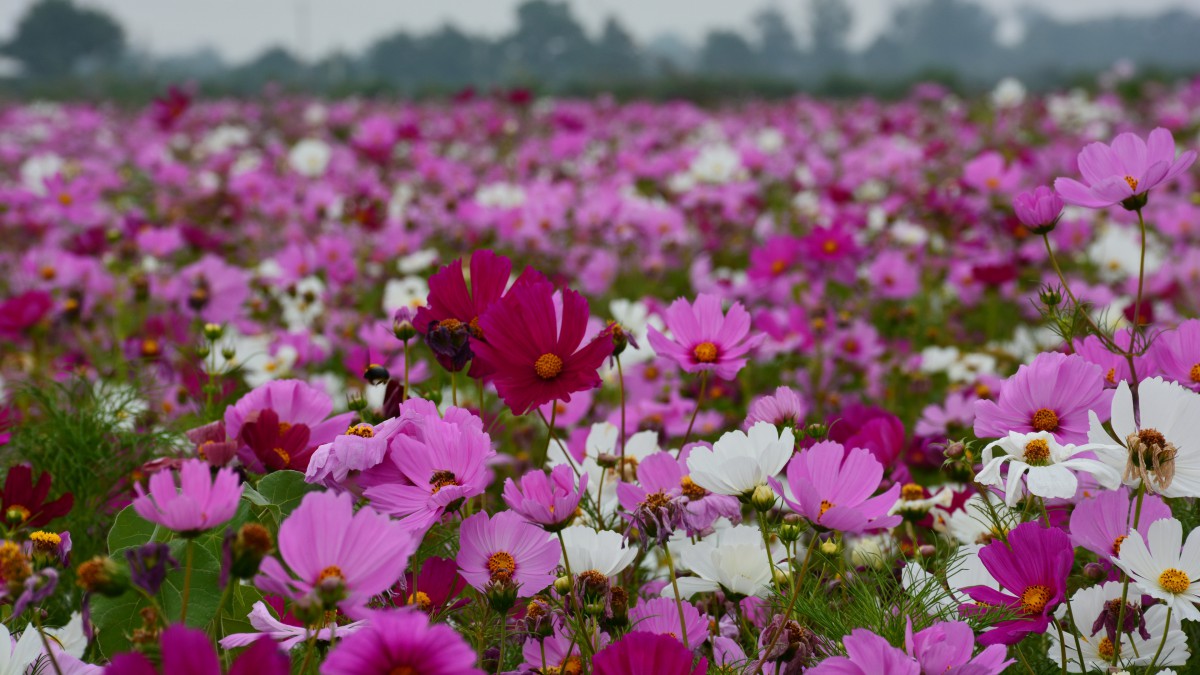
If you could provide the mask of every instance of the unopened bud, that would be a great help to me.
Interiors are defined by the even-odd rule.
[[[235,578],[242,579],[250,579],[255,576],[264,557],[271,552],[274,546],[273,539],[269,530],[258,523],[246,523],[241,526],[230,542],[230,575]]]
[[[233,360],[237,354],[235,346],[230,345],[222,348],[221,354],[223,358],[227,361]]]
[[[493,610],[501,614],[506,614],[512,608],[516,601],[517,597],[517,588],[512,582],[491,583],[486,592],[486,597]]]
[[[123,594],[129,586],[128,574],[114,561],[109,557],[97,556],[79,565],[76,571],[76,584],[90,593],[97,593],[109,597],[117,597]]]
[[[828,428],[826,425],[819,423],[814,423],[804,427],[804,434],[808,437],[817,440],[823,439],[828,433]]]
[[[396,338],[404,342],[407,342],[416,336],[416,330],[413,323],[413,319],[416,315],[410,307],[403,307],[395,313],[393,321],[393,332]]]
[[[775,506],[776,496],[772,489],[766,485],[759,485],[753,491],[750,500],[751,505],[760,513],[765,513]]]
[[[216,323],[206,323],[204,326],[203,331],[205,338],[210,342],[215,342],[223,336],[223,326]]]
[[[607,453],[600,453],[597,457],[597,465],[603,468],[614,468],[621,459],[616,455]]]
[[[1086,578],[1094,582],[1100,582],[1108,577],[1108,572],[1103,566],[1096,562],[1089,562],[1083,568],[1083,573]]]
[[[570,594],[572,585],[570,577],[564,575],[556,579],[554,583],[554,590],[561,596],[566,596]]]
[[[781,540],[786,543],[794,543],[799,539],[805,528],[803,518],[797,514],[791,513],[783,517],[783,521],[778,529],[778,535]]]
[[[782,587],[791,583],[791,577],[789,573],[781,568],[777,567],[773,567],[773,580],[776,586]]]

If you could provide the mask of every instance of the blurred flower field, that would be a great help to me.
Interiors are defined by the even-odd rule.
[[[271,96],[210,101],[175,88],[144,109],[37,103],[0,107],[0,463],[4,464],[1,673],[238,673],[409,674],[1194,672],[1200,617],[1200,356],[1200,79],[1167,87],[1030,94],[1015,80],[972,100],[926,84],[903,99],[747,101],[720,106],[537,98],[521,91],[418,103]]]

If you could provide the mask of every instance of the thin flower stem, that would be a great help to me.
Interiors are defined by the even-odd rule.
[[[404,365],[404,370],[403,389],[401,393],[401,403],[404,403],[408,399],[409,381],[410,359],[408,340],[403,341]]]
[[[568,579],[573,580],[573,575],[571,570],[564,538],[560,529],[556,534],[559,541],[562,552],[564,568]]]
[[[1072,302],[1073,309],[1078,310],[1085,320],[1092,331],[1110,351],[1121,351],[1098,326],[1087,312],[1081,305],[1071,289],[1053,251],[1047,234],[1042,234],[1043,239],[1051,264],[1057,275],[1064,290]]]
[[[533,464],[536,468],[542,468],[547,460],[550,447],[555,438],[554,429],[557,413],[557,404],[552,405],[552,412],[548,421],[539,408],[538,413],[542,420],[546,423],[547,429],[547,439],[542,453],[538,461]]]
[[[186,545],[186,557],[184,577],[184,584],[182,592],[181,603],[180,624],[186,624],[186,620],[191,586],[191,581],[194,558],[194,540],[189,538]]]
[[[1055,621],[1055,625],[1059,639],[1060,646],[1061,668],[1061,672],[1066,675],[1067,671],[1068,663],[1066,652],[1066,644],[1060,621]]]
[[[1118,628],[1124,626],[1124,622],[1128,597],[1130,578],[1128,574],[1123,574],[1122,591],[1117,623]],[[1129,531],[1136,530],[1139,524],[1143,504],[1145,488],[1145,479],[1138,483],[1136,502],[1133,523]],[[1124,633],[1120,630],[1117,630],[1114,646],[1114,654],[1120,654],[1121,641]]]
[[[668,545],[664,542],[663,547],[665,557],[665,561],[668,568],[670,581],[672,586],[679,615],[682,640],[684,645],[690,647],[688,640],[686,622],[683,608],[682,607],[682,599],[679,592],[677,582],[677,578],[673,561]]]
[[[614,356],[618,374],[618,386],[620,409],[620,457],[622,465],[624,465],[626,440],[626,414],[625,391],[622,365],[619,355]]]
[[[507,624],[507,612],[498,612],[500,623],[500,629],[499,652],[497,659],[497,665],[496,674],[499,675],[503,669],[505,644],[507,636],[506,634]]]
[[[800,574],[792,579],[792,590],[788,605],[783,614],[785,621],[791,614],[799,595],[800,588],[816,546],[819,536],[814,532],[806,551],[805,559],[802,565]],[[780,630],[776,631],[765,649],[759,653],[763,654],[770,653],[774,647],[783,631],[781,626]],[[764,663],[760,657],[756,673],[762,674]]]
[[[452,388],[452,397],[453,405],[457,407],[458,406],[457,383],[457,372],[451,372]]]
[[[1077,654],[1081,668],[1081,672],[1086,672],[1087,670],[1084,663],[1080,638],[1077,630],[1072,630],[1071,632],[1074,638]],[[1075,621],[1071,604],[1070,595],[1066,594],[1065,602],[1067,611],[1067,617],[1072,627],[1077,627],[1078,625]]]
[[[679,452],[681,453],[684,446],[686,446],[690,440],[694,424],[698,413],[704,401],[704,396],[706,392],[708,376],[708,371],[702,371],[700,379],[700,390],[696,402],[696,406],[693,412],[683,441],[680,447]]]
[[[1167,612],[1164,625],[1164,632],[1162,638],[1151,662],[1146,672],[1154,672],[1158,661],[1164,648],[1167,637],[1170,631],[1170,622],[1172,615],[1173,607],[1168,606]]]
[[[298,674],[302,675],[308,671],[308,668],[315,650],[316,637],[317,633],[306,626],[306,634],[307,632],[305,654]]]
[[[59,665],[52,649],[48,638],[43,628],[39,614],[41,614],[36,608],[31,612],[35,628],[41,638],[44,650],[56,675],[62,675],[62,671]],[[1171,616],[1168,612],[1168,621]]]

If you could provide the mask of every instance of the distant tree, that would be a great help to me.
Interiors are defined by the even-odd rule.
[[[866,72],[883,75],[954,71],[967,78],[986,79],[1004,70],[1000,48],[995,39],[997,22],[994,16],[982,6],[963,0],[919,0],[896,9],[890,29],[879,41],[893,43],[873,54],[868,54],[865,62]]]
[[[589,71],[594,75],[604,80],[619,80],[634,79],[640,76],[644,68],[643,60],[630,34],[616,18],[610,16],[606,21],[600,38],[594,49],[589,65]]]
[[[285,48],[277,46],[268,49],[249,62],[237,68],[233,75],[238,82],[251,85],[257,85],[268,82],[295,82],[303,77],[305,70],[305,66]]]
[[[800,52],[795,35],[790,27],[786,17],[776,8],[767,8],[758,13],[753,19],[758,34],[760,66],[763,72],[776,77],[793,78],[797,75],[800,57]]]
[[[758,55],[744,37],[735,31],[725,30],[716,30],[708,33],[700,55],[699,68],[701,74],[726,77],[733,76],[752,76],[758,74],[759,59]]]
[[[381,81],[399,85],[411,85],[415,83],[414,65],[418,60],[420,52],[418,39],[405,32],[398,32],[381,38],[369,46],[364,57],[365,68],[370,75]]]
[[[418,66],[431,84],[455,88],[486,82],[489,78],[491,69],[490,59],[491,47],[487,40],[470,36],[448,24],[435,33],[421,39],[419,46],[421,63],[409,65]]]
[[[823,76],[845,68],[848,58],[847,40],[854,21],[852,11],[845,0],[808,0],[807,8],[810,26],[811,69]]]
[[[517,31],[502,41],[501,47],[508,63],[509,75],[519,78],[531,78],[550,85],[561,84],[583,76],[593,48],[582,26],[578,23],[565,2],[546,0],[528,0],[517,7]]]
[[[113,18],[100,10],[78,7],[70,0],[41,0],[29,8],[19,21],[13,37],[2,49],[3,53],[21,62],[29,77],[59,77],[70,74],[82,64],[106,65],[114,61],[124,51],[124,30]]]

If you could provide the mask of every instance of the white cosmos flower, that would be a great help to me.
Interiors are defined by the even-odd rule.
[[[318,177],[324,174],[326,170],[332,155],[332,151],[329,145],[323,141],[309,138],[300,141],[289,151],[288,162],[292,170],[304,176],[312,178]]]
[[[577,576],[583,572],[594,571],[611,578],[620,573],[633,562],[638,550],[636,546],[626,546],[622,535],[613,531],[597,531],[589,527],[576,525],[565,529],[561,533],[567,559],[572,574]]]
[[[767,597],[773,579],[772,566],[759,529],[750,525],[740,525],[718,530],[696,543],[685,542],[678,547],[680,566],[692,570],[695,576],[677,578],[679,594],[686,599],[698,593],[715,591],[722,588],[731,593],[749,596]],[[662,591],[663,597],[674,597],[674,591],[669,584]],[[777,561],[782,556],[776,552]]]
[[[425,304],[429,293],[428,282],[421,276],[409,276],[401,279],[391,279],[385,285],[382,305],[385,315],[391,317],[399,308],[408,307],[414,310]]]
[[[1121,545],[1120,552],[1113,562],[1128,574],[1133,582],[1146,594],[1163,601],[1181,618],[1200,621],[1200,610],[1195,605],[1200,599],[1200,529],[1192,531],[1184,544],[1182,523],[1173,517],[1152,522],[1148,532],[1148,547],[1140,532],[1132,529]]]
[[[1114,393],[1111,410],[1111,425],[1117,441],[1125,444],[1130,436],[1154,430],[1175,447],[1174,476],[1168,487],[1160,490],[1153,480],[1146,487],[1166,497],[1200,497],[1200,395],[1172,382],[1165,381],[1161,378],[1143,379],[1139,385],[1140,427],[1134,421],[1132,394],[1126,382],[1121,382]],[[1089,442],[1110,445],[1114,441],[1100,423],[1095,412],[1090,412]],[[1099,456],[1119,471],[1124,473],[1129,455],[1123,451]],[[1134,478],[1125,482],[1132,487],[1137,487],[1140,479]]]
[[[715,184],[722,184],[732,181],[744,174],[740,154],[728,145],[720,144],[703,147],[690,164],[688,172],[693,179],[699,182]]]
[[[710,449],[697,446],[688,457],[689,472],[694,483],[712,492],[724,495],[739,496],[754,490],[758,485],[767,485],[767,478],[773,477],[781,471],[793,455],[794,437],[791,429],[786,429],[781,433],[769,422],[758,422],[746,433],[739,430],[725,433]]]
[[[1012,431],[1007,436],[985,446],[982,457],[983,467],[975,479],[982,485],[1004,485],[1005,503],[1009,506],[1015,506],[1024,494],[1021,478],[1026,475],[1028,493],[1044,498],[1074,498],[1078,487],[1075,471],[1090,474],[1106,489],[1115,489],[1121,485],[1121,474],[1113,467],[1099,460],[1077,456],[1086,452],[1124,454],[1122,448],[1108,444],[1101,446],[1089,444],[1081,446],[1059,444],[1050,432],[1021,433]],[[1007,481],[1001,475],[1001,467],[1008,465]],[[996,455],[996,449],[1004,453]]]
[[[960,543],[968,545],[989,543],[996,535],[998,530],[1006,533],[1021,522],[1019,514],[1005,505],[999,498],[989,492],[988,503],[978,494],[968,498],[961,509],[950,513],[935,507],[931,513],[934,519],[934,529],[949,535]]]
[[[1093,620],[1104,612],[1106,602],[1119,600],[1122,593],[1122,583],[1111,581],[1102,585],[1078,590],[1070,599],[1072,614],[1075,620],[1074,633],[1065,636],[1067,672],[1081,672],[1078,653],[1082,652],[1083,661],[1088,671],[1107,671],[1113,664],[1111,657],[1114,646],[1104,630],[1093,632]],[[1169,627],[1166,621],[1167,607],[1156,604],[1144,612],[1145,626],[1150,638],[1145,640],[1137,630],[1123,635],[1119,663],[1122,667],[1149,666],[1161,643],[1163,647],[1156,663],[1160,666],[1184,665],[1189,657],[1186,634],[1182,630],[1180,617],[1173,613]],[[1047,631],[1050,641],[1048,657],[1061,667],[1063,653],[1056,631]],[[1067,604],[1061,604],[1055,613],[1058,620],[1065,623],[1067,619]],[[1076,649],[1075,636],[1079,638],[1079,650]]]
[[[974,586],[984,586],[997,590],[1001,587],[984,566],[979,556],[979,552],[984,546],[980,544],[962,545],[946,565],[945,588],[938,578],[926,570],[918,563],[908,562],[902,570],[901,579],[902,587],[916,597],[929,597],[935,590],[940,592],[933,596],[933,606],[945,613],[943,618],[956,619],[959,606],[974,601],[961,590]]]
[[[35,628],[27,627],[19,639],[14,643],[6,626],[0,625],[0,675],[24,675],[29,667],[41,656],[43,647],[40,637]]]

